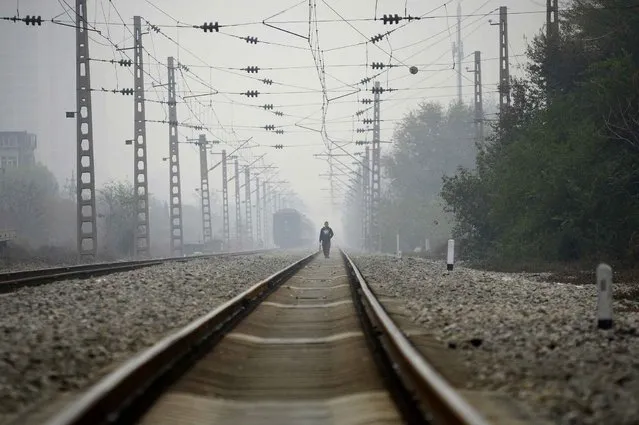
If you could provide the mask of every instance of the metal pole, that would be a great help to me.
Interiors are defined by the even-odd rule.
[[[241,250],[242,246],[242,234],[241,211],[240,189],[239,168],[239,164],[236,158],[234,162],[235,170],[235,198],[236,226],[236,237],[238,246]]]
[[[83,257],[97,257],[97,235],[95,189],[94,148],[92,121],[92,110],[90,74],[89,45],[87,23],[87,13],[86,0],[76,0],[76,90],[77,108],[76,112],[77,122],[77,187],[76,191],[77,201],[77,245],[78,253]]]
[[[484,138],[484,127],[483,106],[482,89],[481,66],[481,51],[475,51],[474,55],[475,59],[474,76],[474,102],[475,122],[476,138],[479,143],[483,142]]]
[[[371,229],[371,213],[370,206],[371,202],[370,181],[370,149],[367,145],[365,149],[364,165],[362,168],[363,190],[363,228],[364,250],[368,251],[371,247],[370,235]]]
[[[262,230],[261,215],[260,192],[260,181],[258,176],[255,180],[256,182],[256,215],[255,219],[256,227],[256,239],[255,237],[257,247],[260,248],[263,246],[263,239]]]
[[[264,227],[263,225],[264,231],[264,241],[265,247],[270,247],[270,237],[269,230],[270,228],[269,221],[271,217],[269,213],[269,209],[267,204],[268,200],[268,196],[269,194],[267,190],[267,183],[263,181],[263,213]]]
[[[148,257],[150,253],[150,235],[148,193],[147,165],[146,130],[145,107],[144,74],[143,69],[143,52],[141,22],[141,16],[134,16],[134,88],[135,92],[134,101],[134,193],[136,199],[136,228],[134,238],[134,257]]]
[[[180,178],[179,159],[179,150],[177,126],[176,93],[176,88],[174,58],[169,56],[167,63],[168,75],[168,99],[169,121],[169,138],[170,192],[170,210],[171,232],[171,253],[175,256],[182,256],[183,252],[183,237]]]
[[[223,197],[223,226],[224,240],[225,246],[224,250],[228,252],[230,245],[230,234],[229,211],[228,186],[227,157],[226,150],[222,150],[222,175]]]
[[[199,137],[198,143],[200,152],[200,165],[201,183],[200,187],[201,199],[203,234],[203,241],[205,245],[212,241],[212,225],[211,221],[210,198],[208,174],[207,147],[206,135],[202,134]]]
[[[457,72],[458,92],[458,101],[461,105],[462,101],[462,72],[463,48],[463,44],[461,36],[461,12],[462,14],[461,4],[458,4],[457,11],[457,44],[456,48],[457,58],[457,64],[458,68]]]
[[[371,249],[377,252],[381,252],[381,230],[379,224],[379,210],[381,190],[380,185],[380,90],[380,84],[378,81],[374,83],[377,89],[374,94],[373,119],[374,121],[372,147],[373,147],[372,168],[371,207]]]
[[[245,198],[246,232],[246,248],[252,249],[252,242],[253,244],[252,235],[253,230],[252,221],[252,207],[251,196],[250,173],[250,168],[247,166],[245,169]]]
[[[509,73],[508,33],[507,16],[507,7],[503,6],[500,9],[500,21],[499,26],[500,30],[500,84],[499,88],[500,94],[500,113],[503,115],[505,108],[511,104]]]

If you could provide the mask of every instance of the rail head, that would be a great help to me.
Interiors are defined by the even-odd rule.
[[[61,412],[44,423],[46,425],[94,425],[116,421],[120,410],[128,405],[131,400],[153,384],[159,375],[167,371],[167,366],[185,356],[205,339],[246,310],[247,304],[257,299],[309,262],[318,253],[315,252],[275,273],[244,291],[205,315],[197,319],[143,351],[103,378],[90,388]]]
[[[449,425],[491,425],[480,414],[477,410],[466,401],[422,356],[390,317],[376,297],[352,259],[343,249],[342,254],[357,283],[365,302],[369,307],[367,311],[393,350],[395,354],[391,356],[401,369],[420,402],[429,408],[429,413],[442,423]]]

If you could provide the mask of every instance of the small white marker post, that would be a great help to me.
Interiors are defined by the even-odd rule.
[[[397,258],[401,258],[400,244],[399,235],[400,234],[396,234],[396,256]]]
[[[428,238],[426,238],[425,241],[425,252],[429,252],[430,250],[430,242]]]
[[[449,238],[448,242],[447,263],[447,268],[448,272],[453,270],[454,260],[454,240]]]
[[[603,329],[609,329],[613,327],[612,310],[612,270],[610,266],[604,263],[602,263],[597,266],[596,274],[598,294],[597,305],[597,310],[598,328]]]

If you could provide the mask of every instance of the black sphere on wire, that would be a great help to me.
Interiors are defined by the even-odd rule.
[[[409,69],[410,73],[414,75],[418,73],[418,68],[415,66],[411,66]]]

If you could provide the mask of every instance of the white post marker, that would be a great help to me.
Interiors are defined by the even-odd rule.
[[[603,329],[609,329],[613,327],[612,310],[612,270],[610,266],[604,263],[602,263],[597,266],[596,274],[598,294],[597,305],[597,310],[598,328]]]
[[[429,252],[430,250],[430,242],[428,238],[426,238],[425,241],[425,252]]]
[[[447,268],[448,272],[453,270],[454,260],[454,240],[449,238],[448,242],[447,263]]]
[[[396,234],[396,256],[397,258],[401,258],[400,244],[399,235],[400,234]]]

